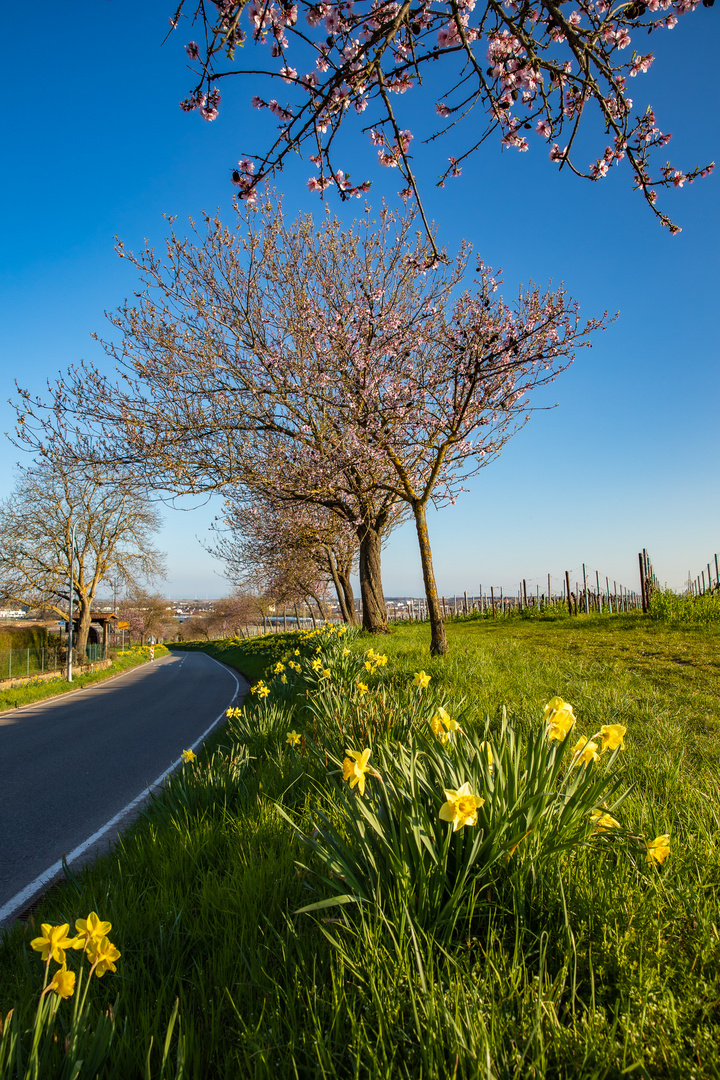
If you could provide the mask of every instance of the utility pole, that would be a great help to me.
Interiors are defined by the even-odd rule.
[[[67,681],[72,683],[73,679],[72,661],[73,641],[73,610],[74,576],[75,538],[75,524],[71,526],[70,569],[69,611],[68,635],[67,676]]]

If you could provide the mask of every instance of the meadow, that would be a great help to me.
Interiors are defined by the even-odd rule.
[[[429,660],[427,624],[403,624],[381,639],[326,630],[196,645],[248,675],[254,690],[105,856],[47,896],[28,920],[5,933],[0,944],[0,1077],[156,1077],[359,1078],[662,1077],[720,1077],[720,703],[718,696],[720,626],[630,615],[456,620],[448,625],[449,655]],[[30,1038],[43,981],[61,968],[37,949],[42,925],[76,927],[80,944],[66,946],[67,972],[104,971],[65,1000],[51,989],[42,999],[33,1052]],[[90,912],[112,925],[92,941]]]

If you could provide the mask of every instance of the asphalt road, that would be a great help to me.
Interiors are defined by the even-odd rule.
[[[0,911],[57,861],[80,846],[131,803],[190,747],[246,688],[244,681],[203,653],[189,652],[162,657],[122,676],[72,694],[9,713],[0,714]]]

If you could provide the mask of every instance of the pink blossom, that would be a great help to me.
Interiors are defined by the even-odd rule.
[[[196,42],[192,41],[185,46],[185,50],[187,54],[190,59],[194,60],[198,59],[200,54],[198,46]]]
[[[451,114],[451,110],[446,104],[442,103],[438,103],[436,106],[436,113],[440,116],[444,118]]]

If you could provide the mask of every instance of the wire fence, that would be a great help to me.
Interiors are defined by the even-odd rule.
[[[647,554],[643,552],[639,557],[641,561],[641,591],[630,589],[585,564],[555,575],[548,574],[542,578],[524,578],[518,581],[517,590],[509,591],[502,586],[479,586],[477,591],[441,596],[440,601],[444,619],[453,618],[475,614],[492,617],[513,613],[566,612],[570,615],[597,613],[614,614],[637,610],[646,610],[651,587],[658,585]],[[426,598],[404,598],[387,600],[388,616],[393,621],[422,621],[428,618]]]
[[[62,646],[50,646],[48,647],[22,648],[0,650],[0,680],[35,676],[62,671],[67,667],[67,648]],[[87,646],[85,657],[81,657],[77,651],[73,651],[73,664],[92,663],[105,659],[107,649],[101,644],[91,644]]]

